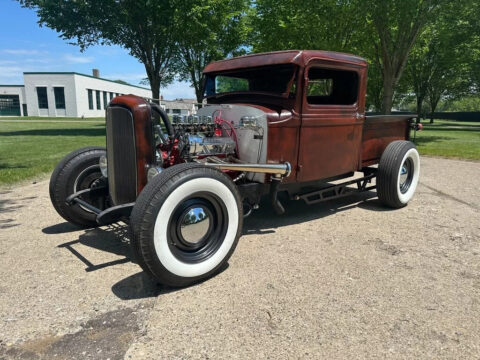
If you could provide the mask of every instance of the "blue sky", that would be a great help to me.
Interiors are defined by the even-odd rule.
[[[101,77],[114,80],[120,79],[138,86],[141,79],[146,78],[144,66],[133,57],[128,54],[126,50],[116,46],[92,46],[82,53],[77,46],[71,45],[59,38],[55,31],[45,27],[40,27],[37,23],[37,16],[33,10],[21,8],[18,2],[11,0],[0,0],[0,84],[23,84],[23,72],[34,71],[58,71],[77,72],[91,75],[92,68],[99,68]],[[183,98],[194,98],[194,92],[188,83],[177,82],[161,90],[165,99]]]

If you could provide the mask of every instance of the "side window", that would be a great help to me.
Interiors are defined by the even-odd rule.
[[[307,103],[315,105],[352,105],[357,101],[358,91],[358,74],[353,71],[338,70],[315,67],[311,67],[308,72],[307,95]]]
[[[319,79],[309,80],[308,87],[308,91],[307,95],[308,97],[317,96],[322,96],[327,97],[332,95],[333,87],[333,79],[329,78],[327,79]]]

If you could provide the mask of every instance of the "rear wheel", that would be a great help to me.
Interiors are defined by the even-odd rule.
[[[380,160],[377,175],[377,193],[380,201],[386,205],[393,208],[400,208],[406,206],[414,194],[418,183],[420,170],[420,160],[418,152],[414,144],[408,141],[394,141],[387,146]]]
[[[82,207],[77,204],[69,206],[65,202],[66,198],[70,195],[81,190],[87,189],[98,184],[99,182],[104,181],[99,166],[99,160],[101,156],[106,154],[105,148],[99,147],[87,147],[74,151],[64,157],[55,169],[51,176],[49,189],[51,201],[57,212],[67,221],[81,227],[97,227],[96,215],[87,209]],[[105,203],[106,199],[104,197],[94,198],[85,195],[82,199],[102,210],[105,208]]]
[[[243,219],[243,213],[240,196],[232,180],[218,170],[194,164],[183,164],[171,167],[152,179],[143,190],[138,198],[131,215],[130,222],[132,229],[132,244],[139,264],[149,273],[158,279],[161,283],[172,286],[186,286],[205,279],[213,275],[226,263],[233,252],[240,236]]]

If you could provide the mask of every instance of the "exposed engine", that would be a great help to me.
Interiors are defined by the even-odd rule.
[[[161,126],[157,124],[157,162],[165,167],[184,162],[198,161],[213,156],[221,159],[231,157],[250,163],[259,163],[265,161],[266,155],[266,131],[267,127],[265,114],[260,110],[248,106],[236,105],[214,105],[201,108],[195,116],[188,116],[174,115],[171,122],[173,136],[166,137]],[[246,177],[252,180],[263,181],[265,175],[259,174],[251,174]]]
[[[213,155],[222,157],[235,154],[237,145],[233,126],[222,119],[218,118],[213,119],[211,116],[173,116],[173,124],[175,132],[183,133],[187,144],[185,148],[186,151],[181,154],[184,157],[194,158]]]

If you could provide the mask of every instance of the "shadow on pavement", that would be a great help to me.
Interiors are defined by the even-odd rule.
[[[308,205],[301,200],[297,201],[290,200],[287,198],[280,198],[287,212],[283,215],[276,215],[269,203],[268,197],[260,204],[260,208],[252,213],[253,214],[244,220],[243,235],[274,233],[276,228],[296,224],[302,223],[321,218],[358,207],[366,210],[375,211],[389,211],[393,210],[383,206],[376,197],[377,193],[374,190],[361,193],[353,194],[343,198],[327,201],[313,205]]]
[[[30,200],[35,199],[35,197],[13,198],[7,198],[12,191],[0,191],[0,216],[2,217],[0,220],[0,229],[5,229],[15,227],[21,225],[12,218],[8,214],[16,212],[19,209],[25,206]]]
[[[291,201],[287,199],[281,199],[286,209],[286,214],[279,216],[274,213],[267,197],[261,204],[261,208],[244,220],[243,235],[274,233],[276,228],[305,222],[321,218],[357,207],[372,211],[388,211],[391,210],[382,206],[376,197],[376,192],[370,191],[314,205],[307,205],[302,201]],[[130,246],[129,231],[128,225],[116,223],[106,227],[85,230],[78,239],[58,245],[58,247],[67,249],[86,265],[85,271],[89,272],[129,262],[135,262]],[[112,292],[121,299],[126,300],[155,297],[182,289],[167,287],[157,283],[151,276],[144,272],[139,272],[121,280],[112,286]],[[79,244],[124,257],[119,259],[99,264],[94,264],[73,247]],[[66,222],[44,228],[42,231],[47,234],[58,234],[78,231],[79,228]],[[228,267],[227,263],[219,272],[224,272]]]
[[[68,222],[63,222],[65,223],[61,223],[49,226],[42,229],[42,232],[49,235],[60,234],[68,233],[78,231],[82,229]]]
[[[61,248],[65,248],[86,265],[85,271],[89,272],[98,270],[107,267],[130,262],[134,262],[130,247],[130,241],[128,237],[128,226],[121,224],[113,224],[103,228],[99,228],[89,229],[80,235],[78,239],[58,245]],[[99,264],[94,264],[73,247],[78,244],[104,251],[109,252],[116,255],[123,256],[123,258]],[[78,231],[79,228],[66,222],[41,229],[45,234],[58,234]]]

